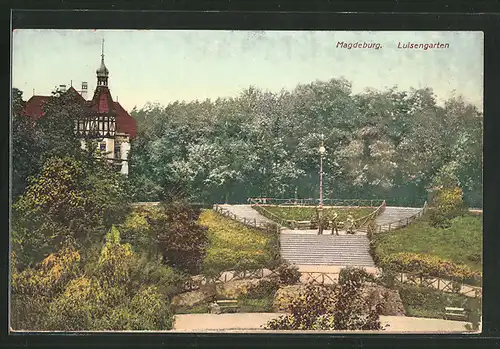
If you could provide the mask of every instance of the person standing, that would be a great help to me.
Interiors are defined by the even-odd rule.
[[[338,223],[337,221],[338,215],[335,211],[332,216],[331,225],[331,233],[333,236],[335,232],[335,235],[339,235],[338,232]]]

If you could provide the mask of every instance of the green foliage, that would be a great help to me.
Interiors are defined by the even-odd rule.
[[[254,313],[270,312],[272,311],[273,303],[273,297],[264,297],[262,298],[243,298],[238,300],[238,305],[240,309],[240,312],[245,313],[249,313],[256,312]]]
[[[399,284],[398,290],[406,312],[407,316],[431,318],[438,318],[443,319],[445,314],[445,307],[463,307],[467,308],[466,304],[469,302],[468,297],[459,294],[447,293],[436,289],[406,284]]]
[[[285,261],[282,261],[278,267],[273,270],[274,272],[278,274],[278,280],[281,285],[294,285],[300,281],[301,274],[297,266],[291,265]]]
[[[404,252],[434,256],[453,263],[466,265],[474,271],[482,269],[482,217],[466,215],[462,217],[458,217],[451,220],[451,226],[446,229],[442,229],[431,226],[428,220],[425,216],[421,219],[404,228],[395,231],[378,233],[374,235],[371,243],[372,255],[377,263],[379,259],[392,254]]]
[[[148,255],[144,254],[137,258],[132,267],[131,274],[132,289],[139,289],[142,285],[149,284],[155,286],[161,294],[170,298],[183,290],[182,285],[189,276],[186,275],[175,270],[169,266],[162,263],[160,259],[150,259]]]
[[[404,252],[388,255],[380,261],[381,268],[387,267],[391,270],[417,275],[439,277],[444,279],[448,279],[469,284],[476,285],[481,283],[481,272],[475,272],[465,265],[461,265],[429,255],[417,254],[406,252]]]
[[[84,115],[85,111],[81,99],[73,94],[54,94],[42,107],[44,115],[36,122],[23,114],[23,108],[25,103],[22,99],[22,92],[14,87],[13,92],[12,138],[13,142],[13,196],[14,202],[24,190],[30,177],[38,175],[48,158],[69,156],[84,160],[88,155],[88,151],[82,150],[80,146],[80,141],[73,131],[76,119]]]
[[[128,244],[121,244],[118,230],[113,226],[106,236],[106,242],[102,248],[97,261],[87,265],[93,265],[94,269],[86,267],[83,271],[80,265],[80,253],[69,247],[47,257],[34,269],[28,268],[20,273],[14,273],[12,281],[12,324],[14,329],[43,330],[163,330],[173,328],[173,316],[168,300],[157,286],[165,282],[165,273],[156,278],[143,276],[141,281],[137,276],[138,270],[142,265],[137,262],[137,258]],[[88,254],[86,262],[91,262],[93,254]]]
[[[451,225],[451,219],[466,214],[466,208],[463,201],[463,194],[461,188],[457,187],[445,187],[436,192],[432,202],[433,207],[430,211],[430,222],[434,227],[443,228],[449,228]]]
[[[274,278],[268,279],[261,279],[258,283],[253,285],[248,289],[246,293],[242,294],[241,299],[259,299],[268,298],[273,299],[276,292],[280,288],[280,283],[278,279]]]
[[[470,324],[466,324],[466,328],[471,331],[476,331],[480,329],[481,316],[482,312],[482,299],[480,298],[468,298],[466,302],[465,309],[468,311],[469,315],[469,320]]]
[[[380,323],[381,303],[377,304],[373,307],[369,306],[367,301],[363,296],[361,290],[364,283],[369,279],[369,275],[364,269],[352,268],[343,268],[339,275],[339,292],[337,295],[337,300],[333,314],[333,321],[334,329],[339,330],[378,330],[382,329]]]
[[[31,179],[25,191],[13,207],[12,235],[17,248],[23,251],[20,256],[25,265],[29,265],[41,260],[44,256],[59,249],[62,244],[68,241],[83,245],[102,240],[101,230],[108,228],[115,222],[119,223],[123,218],[127,209],[127,201],[123,187],[123,180],[118,173],[109,173],[109,165],[92,160],[83,162],[71,157],[54,157],[48,159],[42,169],[40,175]]]
[[[138,123],[138,136],[132,145],[130,164],[131,172],[130,179],[135,182],[137,197],[157,201],[160,191],[182,182],[194,200],[210,202],[245,202],[248,197],[297,197],[302,198],[319,197],[318,172],[319,160],[318,147],[323,133],[326,152],[324,158],[324,197],[347,198],[385,197],[391,205],[406,206],[421,205],[427,196],[427,189],[441,172],[451,173],[458,179],[468,205],[480,208],[482,204],[482,119],[479,111],[460,97],[452,97],[442,106],[438,106],[432,90],[427,88],[402,91],[395,87],[381,91],[370,90],[353,95],[350,82],[342,78],[297,85],[294,89],[272,93],[252,87],[231,98],[188,102],[176,101],[166,106],[151,104],[131,113]]]
[[[381,311],[380,303],[371,309],[362,293],[362,287],[368,275],[364,269],[347,268],[340,274],[338,287],[308,284],[305,293],[298,296],[290,301],[290,314],[281,316],[267,323],[264,328],[275,330],[311,330],[315,329],[330,330],[382,330],[379,319]]]
[[[158,217],[148,217],[147,220],[150,226],[152,236],[153,236],[163,258],[163,262],[175,268],[194,275],[200,271],[205,257],[208,244],[207,228],[198,223],[199,212],[193,209],[190,205],[185,202],[178,202],[174,201],[165,205],[165,215]]]
[[[249,270],[267,267],[273,267],[276,263],[279,253],[278,236],[274,227],[269,231],[249,227],[217,214],[211,210],[204,210],[199,219],[199,223],[208,228],[209,245],[206,257],[203,263],[203,273],[210,276],[216,275],[222,271],[231,270]]]

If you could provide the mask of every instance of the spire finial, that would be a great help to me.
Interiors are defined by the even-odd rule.
[[[96,70],[98,81],[98,86],[107,86],[107,84],[108,76],[109,72],[105,65],[104,60],[104,38],[102,39],[101,54],[101,63],[100,68]]]

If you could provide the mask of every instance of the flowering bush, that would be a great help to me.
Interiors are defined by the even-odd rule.
[[[480,283],[482,273],[474,271],[467,266],[454,263],[450,261],[429,255],[404,252],[401,252],[382,257],[380,261],[382,268],[388,268],[394,271],[405,273],[415,274],[423,276],[429,276],[436,277],[474,284]]]
[[[277,234],[272,228],[265,230],[251,228],[220,215],[210,210],[202,211],[199,220],[200,224],[208,228],[208,238],[209,242],[206,256],[203,262],[203,274],[207,275],[217,275],[219,272],[227,270],[248,270],[275,266],[279,255],[279,243]]]
[[[432,201],[432,207],[430,211],[430,216],[431,224],[436,227],[446,228],[451,225],[450,220],[455,217],[462,215],[465,211],[465,206],[463,200],[463,193],[460,187],[455,186],[453,187],[448,187],[440,188],[436,193]]]

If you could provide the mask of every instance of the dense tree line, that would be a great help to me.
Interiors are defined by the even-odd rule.
[[[463,190],[468,206],[482,207],[482,114],[461,97],[452,97],[439,107],[431,88],[403,91],[393,88],[384,91],[368,90],[360,94],[352,94],[350,83],[343,79],[333,79],[326,82],[320,81],[298,86],[293,90],[276,93],[264,92],[252,86],[234,98],[220,98],[214,101],[175,102],[168,105],[150,104],[131,113],[138,123],[138,135],[132,146],[130,165],[134,201],[151,201],[160,199],[168,188],[183,188],[192,200],[210,202],[245,202],[249,196],[318,198],[319,194],[319,157],[318,148],[323,134],[326,150],[324,165],[326,198],[386,198],[390,204],[405,205],[422,205],[427,198],[429,188],[440,186],[444,181],[457,183]]]

